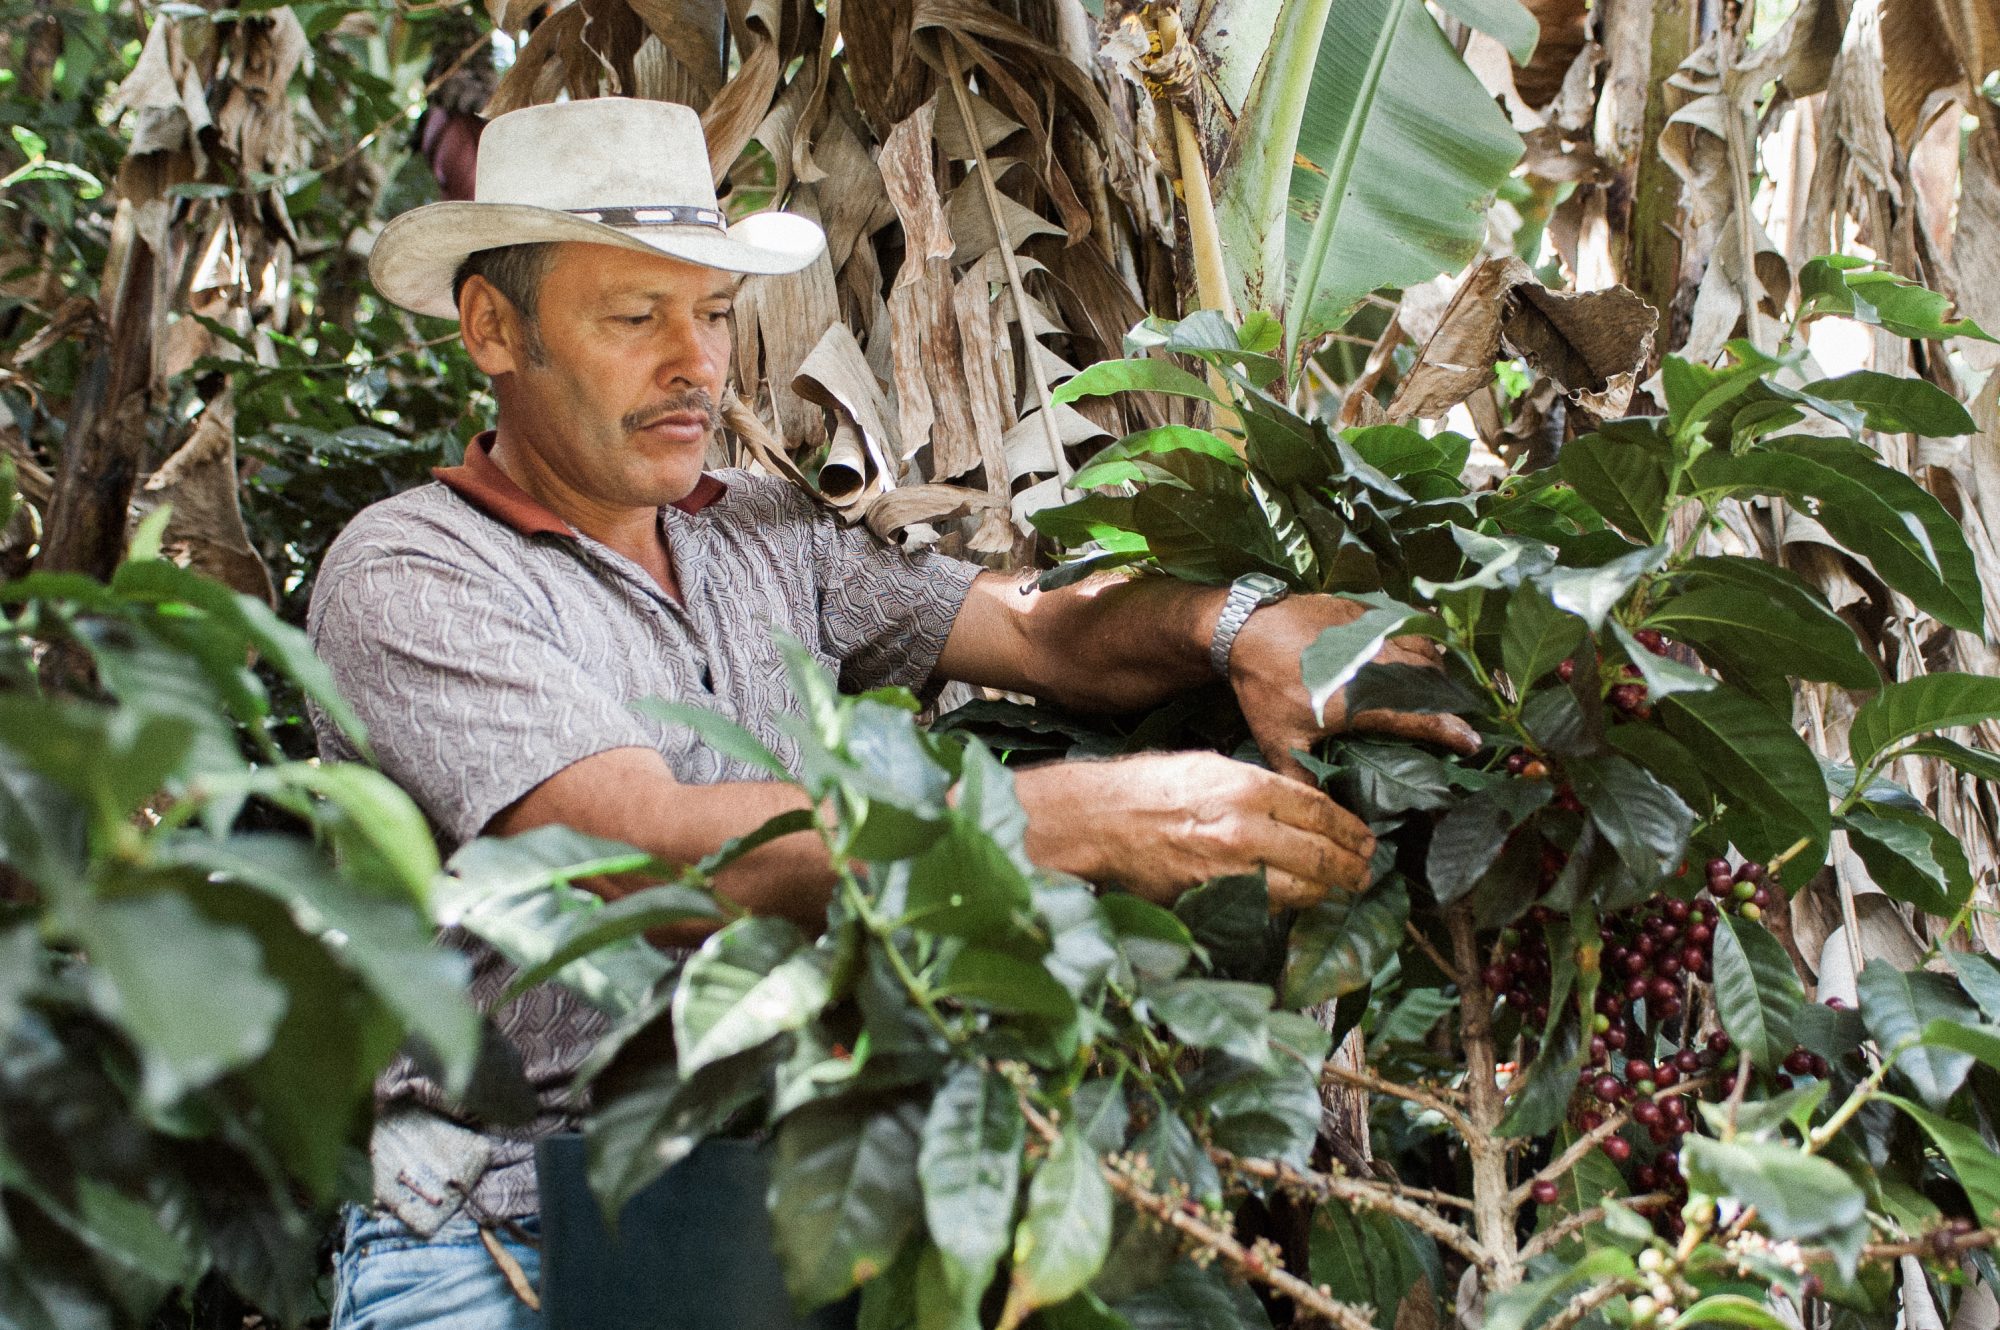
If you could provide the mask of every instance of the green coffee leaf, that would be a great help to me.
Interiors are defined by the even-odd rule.
[[[287,1007],[286,991],[264,970],[262,950],[250,932],[210,920],[178,893],[155,892],[92,903],[74,918],[74,935],[91,961],[85,980],[92,1004],[104,1018],[130,1037],[140,1052],[143,1094],[150,1104],[162,1108],[259,1056],[268,1048]]]
[[[1026,1213],[1015,1233],[1011,1279],[1003,1322],[1016,1323],[1017,1313],[1061,1302],[1084,1287],[1102,1264],[1109,1248],[1112,1218],[1112,1195],[1095,1153],[1067,1129],[1054,1140],[1030,1181]]]
[[[1182,1043],[1199,1048],[1217,1048],[1249,1060],[1263,1059],[1270,1047],[1266,1017],[1271,1009],[1272,990],[1261,984],[1222,980],[1185,978],[1146,988],[1145,999],[1164,1025]]]
[[[1865,767],[1900,740],[1933,731],[1977,724],[2000,717],[2000,678],[1941,671],[1886,685],[1857,711],[1850,732],[1850,755],[1856,768]]]
[[[2000,756],[1982,749],[1978,749],[1938,736],[1931,736],[1909,745],[1906,750],[1911,755],[1936,758],[1945,762],[1964,774],[1983,781],[2000,782]]]
[[[1263,872],[1217,877],[1188,891],[1176,898],[1171,911],[1188,929],[1195,943],[1207,953],[1214,971],[1227,977],[1262,980],[1275,964],[1268,889]]]
[[[686,963],[673,1001],[672,1020],[681,1074],[688,1077],[707,1064],[757,1046],[779,1034],[798,1029],[817,1015],[829,998],[829,960],[823,953],[808,950],[797,925],[771,915],[741,918],[710,937]]]
[[[1709,691],[1717,686],[1716,678],[1667,656],[1657,655],[1643,646],[1628,629],[1614,621],[1610,625],[1613,634],[1624,649],[1628,659],[1639,671],[1649,699],[1653,701],[1680,693]]]
[[[1643,578],[1661,566],[1668,552],[1667,545],[1659,544],[1633,550],[1596,567],[1584,568],[1561,567],[1539,576],[1534,581],[1556,607],[1576,615],[1593,631],[1600,629],[1609,613],[1622,603]]]
[[[1910,339],[1965,337],[1991,342],[1997,340],[1969,319],[1949,320],[1950,301],[1944,296],[1865,260],[1845,255],[1829,255],[1812,259],[1799,270],[1798,285],[1801,300],[1800,321],[1827,315],[1844,315]]]
[[[1713,953],[1714,993],[1719,1020],[1737,1046],[1749,1053],[1755,1065],[1773,1072],[1796,1043],[1795,1025],[1804,992],[1784,947],[1762,927],[1724,912],[1714,926]]]
[[[1808,868],[1821,862],[1832,829],[1825,779],[1813,752],[1783,718],[1731,688],[1721,687],[1708,692],[1682,694],[1660,700],[1659,710],[1668,733],[1684,745],[1700,764],[1709,784],[1745,816],[1733,828],[1745,853],[1761,860],[1780,854],[1802,837],[1812,842],[1804,856]]]
[[[1669,478],[1670,451],[1665,440],[1650,432],[1636,437],[1607,429],[1578,438],[1563,447],[1558,460],[1559,474],[1609,521],[1632,538],[1652,544],[1660,539],[1664,529]]]
[[[1683,1310],[1673,1321],[1676,1326],[1717,1323],[1747,1326],[1755,1330],[1791,1330],[1789,1323],[1776,1316],[1766,1304],[1739,1294],[1715,1294],[1700,1299]]]
[[[1975,884],[1963,846],[1955,835],[1927,814],[1892,808],[1875,811],[1856,811],[1843,815],[1838,822],[1875,883],[1894,899],[1915,905],[1932,914],[1950,919],[1970,897]]]
[[[1944,954],[1965,992],[1973,998],[1988,1021],[2000,1023],[2000,964],[1985,956],[1948,949]]]
[[[1740,456],[1713,450],[1696,459],[1689,469],[1699,489],[1713,493],[1750,492],[1782,495],[1803,505],[1842,545],[1866,560],[1885,581],[1946,624],[1972,632],[1982,631],[1983,607],[1977,570],[1960,527],[1937,500],[1907,475],[1883,464],[1873,451],[1854,441],[1791,436],[1769,440]]]
[[[1761,1225],[1775,1238],[1805,1240],[1848,1228],[1864,1219],[1866,1204],[1862,1189],[1840,1169],[1823,1158],[1802,1154],[1797,1148],[1773,1142],[1741,1141],[1727,1143],[1689,1134],[1683,1142],[1682,1161],[1691,1188],[1716,1197],[1729,1197],[1756,1208]]]
[[[1800,392],[1810,399],[1854,404],[1863,410],[1866,429],[1888,433],[1911,433],[1932,437],[1950,437],[1972,433],[1978,428],[1968,410],[1951,394],[1923,379],[1860,369],[1834,378],[1808,382]]]
[[[1644,769],[1620,756],[1573,758],[1563,768],[1591,819],[1639,883],[1655,883],[1681,863],[1696,814],[1676,793]]]
[[[808,1104],[785,1117],[776,1127],[769,1198],[775,1242],[791,1295],[802,1310],[831,1302],[885,1270],[919,1220],[922,1195],[918,1170],[924,1110],[914,1102],[876,1111],[869,1103],[837,1099]]]
[[[1101,897],[1100,906],[1116,937],[1118,948],[1134,971],[1142,977],[1158,980],[1171,979],[1183,970],[1192,954],[1194,941],[1186,925],[1169,912],[1129,893],[1111,892]]]
[[[1440,906],[1450,904],[1466,894],[1496,861],[1509,837],[1524,820],[1553,797],[1554,787],[1551,781],[1522,779],[1502,780],[1459,800],[1437,824],[1427,850],[1427,879]]]
[[[1984,1228],[2000,1223],[2000,1160],[1978,1131],[1896,1096],[1884,1095],[1882,1100],[1896,1106],[1918,1123],[1932,1139],[1971,1200],[1979,1224]]]
[[[1011,953],[968,945],[947,964],[941,977],[940,995],[980,1005],[995,1011],[1064,1023],[1076,1017],[1076,1001],[1041,963]]]
[[[1177,425],[1167,425],[1132,433],[1103,449],[1089,460],[1072,478],[1073,488],[1088,489],[1124,483],[1137,483],[1147,478],[1137,462],[1164,453],[1187,450],[1211,459],[1239,472],[1244,469],[1242,460],[1228,443],[1210,432]]]
[[[964,1062],[955,1065],[933,1100],[923,1126],[919,1163],[925,1219],[930,1235],[944,1257],[948,1278],[962,1290],[983,1290],[1005,1252],[1019,1181],[1025,1125],[1014,1086],[994,1071]]]
[[[1976,1019],[1975,1010],[1949,978],[1926,972],[1907,972],[1880,958],[1869,960],[1856,981],[1862,1016],[1870,1034],[1886,1053],[1897,1049],[1896,1069],[1931,1107],[1944,1107],[1964,1081],[1975,1059],[1969,1053],[1924,1042],[1926,1029],[1938,1020],[1961,1023]]]
[[[1400,947],[1410,908],[1408,896],[1400,878],[1392,877],[1362,896],[1334,894],[1298,917],[1293,926],[1283,984],[1283,1005],[1296,1010],[1349,993],[1367,984]]]
[[[1205,381],[1166,359],[1138,358],[1102,361],[1088,367],[1056,388],[1052,395],[1052,404],[1060,405],[1090,396],[1103,396],[1128,391],[1158,392],[1216,403],[1220,401]]]
[[[1435,632],[1441,628],[1435,617],[1385,597],[1371,595],[1354,597],[1369,607],[1351,622],[1324,630],[1301,655],[1301,671],[1315,715],[1323,719],[1328,702],[1341,690],[1362,666],[1375,658],[1390,637],[1416,632]]]
[[[1329,1287],[1335,1300],[1378,1309],[1377,1325],[1392,1323],[1406,1296],[1421,1286],[1424,1295],[1433,1297],[1443,1281],[1435,1240],[1420,1234],[1402,1220],[1373,1210],[1349,1209],[1337,1203],[1318,1205],[1313,1214],[1309,1237],[1309,1266],[1312,1282]]]
[[[1846,688],[1874,688],[1880,681],[1879,671],[1861,650],[1852,627],[1805,595],[1784,596],[1779,579],[1749,579],[1733,582],[1694,577],[1682,591],[1657,602],[1644,624],[1701,649],[1703,655],[1729,669],[1731,664],[1765,672],[1777,667],[1796,677],[1834,682]]]
[[[183,865],[251,887],[285,906],[298,929],[322,941],[339,964],[361,977],[415,1036],[425,1042],[443,1067],[448,1092],[461,1094],[469,1083],[478,1055],[481,1036],[479,1016],[463,996],[470,974],[464,955],[435,945],[432,932],[421,913],[372,896],[330,870],[325,859],[308,841],[267,833],[240,834],[218,841],[203,835],[182,835],[155,844],[156,863]]]
[[[633,703],[633,709],[652,718],[681,725],[695,732],[707,746],[728,757],[763,770],[775,780],[790,781],[793,777],[781,760],[743,726],[711,710],[684,703],[649,698]]]
[[[1575,651],[1586,631],[1581,619],[1554,606],[1543,592],[1531,584],[1523,584],[1508,601],[1501,643],[1503,664],[1518,690],[1524,691]]]

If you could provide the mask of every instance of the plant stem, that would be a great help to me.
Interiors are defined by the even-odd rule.
[[[1828,1119],[1808,1135],[1802,1152],[1809,1155],[1816,1153],[1828,1143],[1878,1091],[1895,1061],[1898,1050],[1893,1050],[1886,1056],[1882,1057],[1866,1079],[1860,1082]]]
[[[1359,1209],[1377,1210],[1391,1215],[1439,1241],[1482,1269],[1490,1269],[1491,1258],[1469,1231],[1410,1199],[1391,1193],[1386,1184],[1370,1180],[1297,1170],[1279,1161],[1239,1158],[1211,1150],[1217,1162],[1248,1176],[1272,1182],[1287,1190],[1337,1202]],[[1460,1197],[1428,1193],[1447,1203],[1470,1209],[1473,1203]]]
[[[1522,1248],[1521,1256],[1524,1264],[1552,1249],[1575,1232],[1603,1220],[1608,1212],[1608,1206],[1599,1205],[1565,1216],[1561,1221],[1538,1233]],[[1651,1192],[1621,1201],[1628,1208],[1642,1212],[1669,1202],[1672,1198],[1665,1192]]]
[[[1252,1248],[1247,1248],[1231,1234],[1186,1209],[1176,1200],[1156,1193],[1133,1176],[1129,1160],[1100,1159],[1101,1173],[1114,1192],[1130,1206],[1220,1257],[1247,1280],[1255,1280],[1290,1300],[1299,1308],[1342,1330],[1375,1330],[1374,1324],[1362,1309],[1335,1300]],[[1019,1101],[1029,1127],[1046,1143],[1053,1143],[1059,1134],[1054,1124],[1023,1095]]]
[[[1620,1277],[1594,1286],[1578,1294],[1560,1311],[1543,1324],[1540,1330],[1567,1330],[1615,1297],[1630,1290],[1643,1287],[1638,1281]]]
[[[1365,1071],[1341,1067],[1329,1062],[1322,1072],[1323,1080],[1332,1081],[1371,1092],[1402,1099],[1439,1114],[1463,1135],[1470,1136],[1474,1126],[1466,1116],[1440,1096],[1427,1090],[1394,1082]]]
[[[1491,1261],[1488,1292],[1499,1292],[1515,1286],[1522,1276],[1515,1224],[1516,1207],[1509,1203],[1506,1144],[1496,1133],[1504,1114],[1504,1100],[1495,1078],[1496,1054],[1491,1022],[1492,997],[1478,977],[1480,972],[1474,921],[1468,909],[1460,904],[1445,912],[1457,968],[1467,982],[1460,984],[1461,1043],[1466,1063],[1467,1124],[1462,1129],[1472,1168],[1475,1230],[1479,1246],[1487,1252]]]
[[[1516,1208],[1527,1200],[1535,1183],[1544,1180],[1558,1180],[1572,1169],[1581,1158],[1624,1127],[1630,1120],[1630,1111],[1621,1110],[1609,1115],[1603,1123],[1578,1138],[1561,1154],[1510,1193],[1508,1203]],[[1706,1077],[1690,1080],[1656,1092],[1650,1097],[1657,1102],[1678,1095],[1688,1094],[1706,1087],[1711,1082]]]
[[[1405,931],[1433,963],[1438,966],[1443,975],[1456,986],[1464,987],[1455,967],[1447,961],[1431,941],[1413,924],[1413,923],[1405,922]]]

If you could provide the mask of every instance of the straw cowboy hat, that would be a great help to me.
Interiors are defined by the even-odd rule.
[[[389,300],[416,313],[456,319],[453,277],[468,254],[485,249],[539,242],[597,243],[659,253],[703,266],[749,274],[791,273],[809,264],[822,250],[825,236],[816,222],[796,214],[768,211],[728,222],[713,191],[708,151],[698,115],[687,105],[609,97],[523,108],[499,116],[486,126],[479,145],[474,199],[421,206],[390,221],[375,242],[369,264],[372,283]]]

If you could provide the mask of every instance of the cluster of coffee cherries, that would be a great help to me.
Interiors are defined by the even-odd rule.
[[[1618,681],[1607,690],[1606,700],[1616,711],[1637,719],[1649,719],[1652,714],[1648,690],[1642,681],[1642,673],[1635,665],[1625,664],[1618,668]],[[1654,656],[1666,656],[1670,654],[1666,638],[1656,629],[1642,628],[1634,632],[1633,638]],[[1574,678],[1576,663],[1572,658],[1558,664],[1558,677],[1566,683]]]
[[[1751,922],[1760,920],[1763,912],[1774,900],[1769,869],[1763,863],[1747,862],[1733,871],[1728,861],[1720,857],[1710,859],[1706,865],[1707,892],[1718,902],[1719,907]]]
[[[1637,906],[1606,916],[1600,924],[1600,979],[1572,1111],[1574,1127],[1586,1133],[1600,1128],[1612,1113],[1629,1109],[1632,1128],[1605,1138],[1599,1149],[1627,1175],[1634,1194],[1663,1194],[1667,1201],[1652,1208],[1653,1223],[1663,1238],[1677,1238],[1686,1226],[1679,1209],[1688,1200],[1678,1158],[1683,1136],[1695,1129],[1695,1089],[1673,1090],[1706,1075],[1698,1097],[1725,1097],[1732,1089],[1734,1052],[1728,1034],[1718,1031],[1701,1040],[1683,1018],[1690,980],[1712,979],[1713,937],[1724,913],[1754,924],[1775,898],[1775,876],[1767,865],[1749,862],[1737,868],[1719,857],[1705,864],[1706,894],[1657,893]],[[1502,930],[1481,977],[1486,987],[1532,1026],[1548,1020],[1551,970],[1545,927],[1555,916],[1538,905],[1526,914],[1523,928]],[[1772,1077],[1776,1089],[1789,1088],[1792,1076],[1827,1076],[1826,1061],[1802,1047],[1784,1058],[1785,1073]],[[1558,1188],[1550,1181],[1531,1190],[1537,1204],[1553,1204]],[[1562,855],[1551,848],[1545,855],[1544,877],[1561,872]]]

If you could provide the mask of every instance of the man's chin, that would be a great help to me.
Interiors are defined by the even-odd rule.
[[[665,507],[688,497],[698,485],[706,463],[707,447],[705,439],[701,444],[673,449],[674,455],[656,457],[651,464],[631,475],[631,490],[636,501],[652,507]]]

